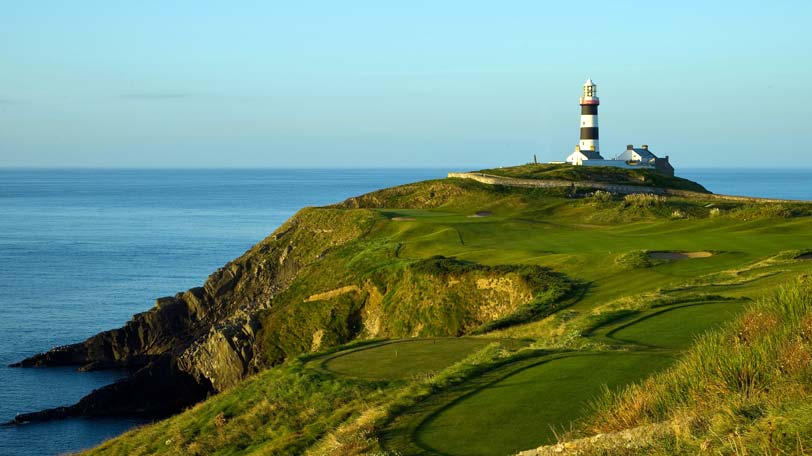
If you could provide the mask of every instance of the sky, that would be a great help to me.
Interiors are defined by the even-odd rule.
[[[675,167],[811,167],[809,98],[812,75],[812,1],[679,1],[419,1],[165,1],[0,0],[0,167],[451,167],[502,166],[529,162],[563,160],[578,142],[581,86],[589,76],[599,85],[601,152],[607,158],[624,151],[626,144],[648,144],[655,155],[668,155]]]

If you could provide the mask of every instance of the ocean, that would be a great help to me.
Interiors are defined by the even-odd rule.
[[[117,380],[122,372],[77,373],[73,368],[43,369],[10,369],[6,365],[58,345],[80,341],[102,330],[119,327],[134,314],[151,308],[156,298],[201,285],[209,273],[246,251],[303,206],[328,204],[373,190],[420,180],[443,177],[449,169],[260,170],[0,170],[0,399],[0,421],[6,421],[21,413],[73,403],[92,390]],[[139,421],[118,419],[72,419],[53,422],[0,427],[0,455],[57,454],[87,448],[137,425]],[[701,183],[714,192],[780,198],[812,200],[811,170],[733,170],[689,169],[678,174]]]
[[[807,200],[812,200],[812,169],[767,169],[686,169],[677,171],[677,175],[694,181],[701,184],[714,193],[782,199]]]

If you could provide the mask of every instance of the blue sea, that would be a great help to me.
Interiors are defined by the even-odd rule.
[[[266,236],[302,206],[328,204],[372,190],[420,180],[443,177],[449,169],[320,170],[0,170],[0,379],[0,421],[10,420],[17,413],[71,404],[92,390],[120,378],[121,372],[78,373],[72,368],[46,369],[11,369],[4,366],[57,345],[80,341],[100,331],[120,326],[134,314],[151,308],[155,299],[202,284],[209,274]],[[0,455],[56,454],[88,448],[140,423],[129,419],[71,419],[56,422],[0,427]],[[698,181],[714,192],[794,199],[812,199],[812,170],[684,170],[680,175]]]

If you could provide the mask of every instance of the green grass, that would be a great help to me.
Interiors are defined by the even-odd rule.
[[[604,386],[612,388],[640,379],[669,365],[673,359],[650,353],[608,353],[575,355],[541,362],[514,373],[506,378],[483,388],[450,404],[428,419],[417,428],[415,437],[419,445],[432,453],[452,455],[498,455],[509,454],[555,440],[555,433],[569,428],[569,423],[582,418],[587,410],[588,401],[599,394]]]
[[[700,338],[677,364],[668,370],[618,392],[607,392],[595,404],[595,412],[589,423],[579,431],[583,434],[616,431],[659,422],[692,422],[690,426],[684,426],[668,437],[647,444],[635,451],[626,451],[621,454],[697,454],[703,450],[718,454],[808,454],[812,437],[812,392],[809,386],[812,381],[812,287],[807,276],[751,306],[735,321]],[[598,451],[585,454],[605,454]]]
[[[355,382],[304,369],[298,362],[281,367],[267,370],[242,383],[239,387],[220,394],[172,418],[137,428],[88,452],[92,454],[131,456],[159,454],[199,456],[215,454],[220,455],[262,454],[295,455],[300,454],[325,434],[362,408],[364,404],[381,394],[376,384]]]
[[[733,319],[744,308],[741,301],[727,301],[719,303],[696,304],[671,308],[654,314],[624,325],[606,335],[609,337],[624,342],[659,348],[680,349],[689,347],[696,337],[709,330],[717,328],[722,324]]]
[[[319,362],[321,368],[337,375],[373,380],[382,380],[418,378],[438,372],[489,344],[492,340],[480,338],[432,338],[395,341],[348,351],[329,356]]]
[[[764,205],[669,198],[646,207],[615,200],[557,197],[543,191],[489,186],[450,178],[387,189],[323,209],[306,209],[285,226],[290,233],[250,252],[243,260],[246,269],[268,267],[290,283],[261,314],[257,348],[267,370],[181,415],[131,432],[97,449],[98,454],[303,454],[366,454],[386,449],[404,454],[427,454],[427,447],[450,454],[504,454],[550,441],[552,428],[565,429],[572,420],[584,417],[583,405],[605,384],[616,386],[639,380],[680,357],[696,336],[734,318],[743,301],[767,296],[784,283],[810,271],[810,262],[793,259],[812,248],[812,221],[808,206],[773,208]],[[658,383],[694,394],[713,372],[656,377],[650,393],[634,390],[611,397],[597,415],[606,419],[606,431],[669,418],[682,403]],[[300,363],[292,357],[364,339],[424,336],[407,342],[352,347]],[[742,369],[719,360],[735,342],[730,335],[699,344],[735,377]],[[680,261],[652,261],[646,251],[712,251],[713,257]],[[650,401],[638,417],[615,417],[623,407],[633,409],[635,393]],[[565,178],[570,170],[551,168],[505,170],[543,174],[549,178]],[[539,364],[538,356],[568,350],[568,357]],[[488,339],[431,337],[483,332]],[[800,396],[793,413],[802,415],[808,396]],[[694,370],[703,359],[689,350]],[[685,220],[670,217],[675,209],[687,214]],[[488,217],[469,218],[478,211],[491,211]],[[214,425],[220,412],[228,424]],[[724,389],[722,393],[741,396],[742,392]],[[653,175],[640,185],[655,185]],[[779,369],[769,358],[764,365]],[[330,290],[350,290],[333,296]],[[286,249],[290,238],[297,247]],[[278,252],[288,252],[283,262]]]
[[[608,167],[599,167],[573,166],[565,164],[527,164],[519,166],[481,170],[476,172],[506,177],[529,179],[556,179],[572,181],[587,181],[604,182],[628,185],[641,185],[704,192],[708,192],[705,188],[694,182],[683,178],[667,176],[652,170],[636,170]]]

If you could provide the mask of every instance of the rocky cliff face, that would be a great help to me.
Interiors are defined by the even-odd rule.
[[[325,208],[305,208],[245,254],[213,273],[203,286],[157,300],[155,307],[134,317],[121,328],[103,332],[79,343],[58,347],[18,362],[15,367],[75,365],[83,369],[129,368],[133,373],[125,379],[91,393],[75,405],[18,416],[17,421],[52,419],[68,416],[139,415],[157,416],[172,413],[231,386],[252,373],[297,354],[343,343],[359,337],[399,337],[464,334],[484,323],[501,318],[530,301],[538,291],[539,276],[563,284],[560,278],[539,270],[495,268],[444,260],[420,261],[397,259],[398,246],[376,239],[366,239],[373,227],[390,222],[381,213],[367,208],[410,202],[428,208],[465,195],[467,190],[437,182],[400,187]]]
[[[121,328],[100,333],[82,342],[58,347],[15,363],[11,367],[38,367],[76,365],[82,370],[128,368],[133,370],[133,376],[93,392],[76,405],[20,416],[17,421],[48,419],[74,415],[147,414],[178,410],[233,384],[260,367],[256,352],[256,336],[260,323],[257,318],[259,311],[269,308],[273,297],[288,287],[302,267],[316,260],[326,250],[340,245],[360,236],[370,220],[371,214],[360,211],[308,208],[301,211],[271,235],[240,257],[213,273],[201,287],[158,300],[152,309],[136,315]],[[169,402],[167,407],[145,410],[139,392],[150,390],[153,394],[148,402]],[[114,396],[131,396],[131,405],[115,405]],[[146,385],[157,383],[165,383],[164,393]],[[102,410],[105,403],[111,404],[107,410]]]

